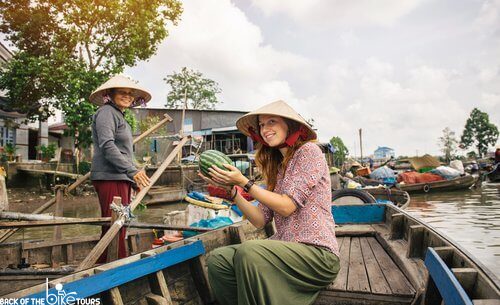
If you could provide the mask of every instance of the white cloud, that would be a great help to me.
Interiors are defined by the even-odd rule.
[[[384,57],[371,49],[373,40],[366,42],[367,34],[361,30],[321,31],[322,36],[338,37],[344,50],[336,50],[327,38],[312,46],[328,55],[323,57],[302,51],[301,47],[311,47],[310,42],[305,38],[284,45],[274,40],[269,28],[252,22],[243,11],[227,0],[206,0],[201,2],[185,1],[181,24],[171,29],[171,34],[160,47],[157,55],[149,61],[126,71],[154,91],[152,106],[163,107],[168,88],[161,78],[185,66],[200,70],[205,76],[218,81],[222,89],[220,109],[251,110],[277,99],[284,99],[306,119],[313,118],[321,140],[326,141],[333,136],[340,136],[354,154],[354,143],[358,143],[358,128],[364,128],[364,155],[372,153],[379,146],[395,147],[397,154],[438,153],[437,140],[444,128],[448,127],[460,134],[466,119],[473,107],[479,106],[482,111],[489,111],[492,122],[498,122],[499,93],[497,83],[499,67],[490,55],[485,59],[478,59],[477,53],[467,53],[465,46],[459,62],[454,61],[444,64],[432,57],[433,51],[424,48],[430,55],[424,56],[417,50],[401,58]],[[357,25],[386,25],[394,22],[415,8],[422,1],[396,2],[387,1],[375,8],[365,1],[357,2],[318,1],[309,2],[283,2],[271,1],[253,2],[269,15],[286,14],[300,21],[310,21],[314,17],[328,21]],[[390,46],[406,43],[408,38],[398,41],[396,36]],[[485,46],[486,53],[493,54],[492,48]],[[384,9],[392,3],[394,7],[389,10]]]
[[[252,0],[253,5],[261,9],[263,13],[269,16],[276,14],[282,14],[287,16],[298,22],[315,25],[323,25],[370,26],[370,25],[387,26],[394,24],[399,19],[410,12],[426,0],[408,0],[404,1],[392,0],[382,0],[378,1],[364,0],[354,1],[332,0],[303,0],[297,1],[275,0]]]
[[[319,105],[331,105],[330,109],[324,111],[325,107],[314,107],[321,109],[313,113],[323,142],[334,136],[342,137],[352,154],[356,150],[359,156],[358,128],[363,128],[364,155],[371,154],[379,146],[388,146],[394,148],[397,154],[414,154],[417,149],[421,153],[437,153],[436,142],[442,131],[447,126],[460,133],[466,118],[467,112],[451,94],[449,89],[456,76],[454,72],[423,65],[408,68],[395,76],[395,66],[376,58],[370,58],[358,66],[344,62],[332,64],[325,75],[326,78],[331,78],[335,88],[322,91],[316,101]],[[358,143],[355,149],[354,142]]]
[[[127,70],[132,74],[137,74],[136,78],[153,85],[155,102],[151,104],[158,107],[163,105],[168,89],[162,78],[184,66],[200,70],[206,77],[216,80],[220,85],[223,92],[221,97],[224,103],[222,107],[229,109],[252,109],[256,103],[265,103],[282,95],[292,97],[293,93],[284,76],[288,73],[294,73],[301,70],[308,64],[308,60],[291,52],[277,50],[271,46],[264,44],[261,30],[249,21],[243,12],[227,0],[206,0],[201,2],[193,1],[184,1],[184,12],[179,26],[171,29],[171,34],[160,47],[157,55],[147,63],[142,63],[139,67]]]

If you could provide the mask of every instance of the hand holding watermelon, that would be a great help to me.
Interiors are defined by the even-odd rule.
[[[248,179],[239,171],[239,169],[232,165],[228,164],[222,164],[227,170],[220,169],[219,167],[213,166],[209,170],[211,177],[211,179],[220,184],[233,185],[245,185]]]
[[[246,179],[237,168],[232,165],[233,161],[221,152],[214,150],[207,150],[200,155],[199,162],[199,166],[201,174],[200,176],[206,181],[230,190],[233,185],[237,185],[245,182]]]

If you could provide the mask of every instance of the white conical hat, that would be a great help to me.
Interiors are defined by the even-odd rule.
[[[148,103],[151,99],[151,94],[141,87],[135,82],[129,78],[123,75],[116,75],[111,78],[99,87],[91,94],[89,98],[91,102],[95,104],[100,106],[105,103],[104,96],[108,94],[109,89],[118,88],[126,88],[134,90],[134,94],[135,98],[133,103],[131,107],[140,106],[139,99],[144,99],[143,103]]]
[[[305,127],[307,132],[307,140],[317,139],[317,135],[316,133],[300,114],[299,114],[285,102],[281,100],[279,100],[261,107],[254,111],[248,113],[238,119],[236,123],[237,128],[245,135],[250,136],[249,128],[252,127],[255,132],[258,132],[258,115],[275,115],[295,121],[299,123]]]

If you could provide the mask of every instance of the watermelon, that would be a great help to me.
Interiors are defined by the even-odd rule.
[[[210,177],[208,169],[213,165],[214,165],[224,170],[228,169],[222,165],[225,164],[233,164],[232,160],[223,153],[216,150],[207,150],[202,153],[199,158],[199,168],[201,173],[206,176]]]

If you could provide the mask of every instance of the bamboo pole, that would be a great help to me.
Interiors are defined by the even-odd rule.
[[[119,219],[113,223],[107,232],[80,265],[79,264],[78,270],[83,270],[92,267],[106,248],[110,242],[119,231],[126,221],[125,215],[120,215]],[[182,138],[174,149],[155,172],[150,179],[150,185],[144,188],[137,194],[135,198],[130,204],[130,210],[134,211],[149,190],[160,177],[169,164],[171,163],[183,146],[190,138],[189,136]]]
[[[51,219],[47,220],[25,221],[10,221],[0,222],[0,228],[25,228],[46,226],[67,225],[73,225],[77,224],[90,225],[109,226],[109,224],[111,217],[82,218],[68,218],[64,217],[64,219]],[[209,228],[205,228],[184,226],[177,226],[173,225],[132,222],[126,222],[123,226],[131,228],[156,229],[184,231],[206,232],[213,230]]]
[[[168,114],[164,114],[164,119],[156,124],[133,140],[133,144],[135,144],[155,131],[163,125],[167,123],[172,121],[172,119]],[[71,192],[84,182],[90,177],[90,172],[89,172],[78,179],[72,184],[67,188],[67,192]],[[52,198],[52,199],[48,201],[36,210],[31,213],[35,214],[39,214],[43,212],[50,207],[56,202],[56,198]],[[10,229],[0,233],[0,244],[6,240],[15,233],[19,229]]]

